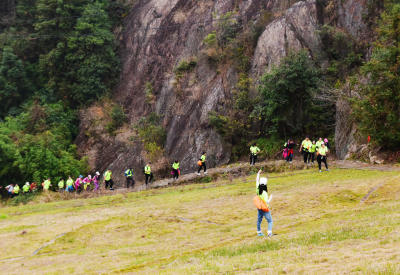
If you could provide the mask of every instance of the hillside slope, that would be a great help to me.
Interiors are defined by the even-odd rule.
[[[367,43],[371,38],[369,26],[363,20],[370,15],[366,0],[292,1],[259,0],[237,1],[194,1],[180,0],[168,1],[160,0],[144,1],[136,1],[124,23],[124,29],[121,35],[122,46],[121,55],[123,64],[119,85],[114,94],[116,101],[120,103],[128,113],[129,123],[113,137],[97,133],[95,127],[101,120],[97,114],[98,106],[81,111],[80,135],[76,139],[82,155],[90,156],[92,166],[101,169],[111,168],[116,171],[122,171],[128,165],[140,170],[149,158],[142,142],[146,137],[131,139],[134,135],[133,127],[142,119],[146,120],[153,112],[161,118],[160,124],[166,131],[165,146],[164,150],[166,159],[159,157],[152,164],[156,169],[175,159],[181,160],[182,171],[189,171],[203,150],[209,153],[208,163],[212,166],[227,163],[231,158],[231,144],[222,138],[209,123],[209,114],[212,110],[227,114],[232,108],[232,97],[240,76],[243,72],[255,85],[264,71],[279,63],[289,52],[304,49],[316,60],[324,64],[328,62],[323,49],[320,34],[321,26],[325,24],[340,29],[353,39]],[[208,49],[204,39],[227,20],[236,20],[235,28],[236,36],[249,35],[244,51],[249,60],[250,68],[242,70],[235,65],[235,60],[216,61],[227,54]],[[345,135],[348,139],[338,141],[338,151],[343,158],[351,141],[351,135]],[[182,66],[183,62],[191,62],[192,66]],[[338,131],[346,131],[342,128],[338,127]],[[346,124],[339,120],[338,125]],[[252,33],[248,34],[249,29],[253,28]]]
[[[254,175],[205,183],[103,197],[2,208],[0,218],[0,266],[3,273],[10,274],[31,273],[35,274],[52,273],[86,274],[135,272],[140,273],[163,273],[170,274],[243,272],[270,273],[368,273],[399,274],[400,246],[400,189],[397,172],[334,169],[320,174],[303,171],[269,175],[269,191],[275,196],[271,205],[275,236],[271,239],[257,238],[255,229],[256,213],[251,201],[255,191]],[[380,186],[370,194],[371,188]],[[262,227],[267,228],[264,220]]]

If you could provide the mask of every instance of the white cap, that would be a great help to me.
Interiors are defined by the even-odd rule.
[[[29,182],[24,183],[27,184],[29,184]]]
[[[264,178],[260,178],[260,185],[267,185],[267,180],[268,182],[267,178],[263,177]]]
[[[100,174],[97,170],[96,175],[98,175],[99,177]]]

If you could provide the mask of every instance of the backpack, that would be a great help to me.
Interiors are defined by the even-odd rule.
[[[283,151],[283,159],[286,159],[288,155],[288,148],[285,148]]]
[[[125,177],[128,177],[128,173],[131,171],[129,169],[125,171]],[[133,175],[133,170],[132,173]]]
[[[253,198],[253,202],[257,209],[261,210],[265,212],[269,212],[269,209],[267,204],[257,195]]]

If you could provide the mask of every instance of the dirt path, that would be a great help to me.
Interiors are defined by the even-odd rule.
[[[271,161],[265,161],[257,163],[255,166],[251,166],[246,162],[241,162],[215,168],[208,169],[205,176],[202,172],[199,177],[196,173],[182,174],[178,180],[174,180],[171,178],[166,178],[155,181],[147,186],[142,182],[136,181],[135,189],[118,188],[112,191],[102,189],[97,192],[84,192],[79,195],[74,193],[68,198],[63,199],[73,199],[86,198],[109,195],[120,194],[124,194],[130,192],[137,192],[150,189],[163,188],[173,186],[197,183],[205,183],[219,179],[233,180],[234,178],[247,176],[252,172],[262,169],[267,173],[292,172],[303,170],[307,170],[307,173],[313,173],[318,171],[315,163],[314,166],[307,166],[300,160],[296,160],[289,164],[282,160],[275,160]],[[356,161],[350,161],[332,160],[327,163],[332,167],[342,169],[376,170],[381,171],[400,171],[400,166],[386,164],[382,165],[373,165]],[[271,178],[278,177],[284,177],[289,176],[286,174],[284,175],[274,176],[270,176]]]

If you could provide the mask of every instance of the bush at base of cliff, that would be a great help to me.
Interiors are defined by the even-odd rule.
[[[147,158],[151,160],[153,162],[155,162],[162,158],[164,156],[164,152],[163,148],[156,143],[154,142],[148,142],[144,144],[144,148],[147,154]]]
[[[360,91],[362,98],[353,100],[353,114],[360,129],[366,136],[370,136],[372,143],[387,150],[396,150],[400,149],[400,94],[399,90],[400,84],[400,16],[400,4],[393,4],[395,1],[386,1],[386,8],[382,15],[378,29],[378,39],[375,44],[372,55],[371,60],[361,68],[364,77],[368,80],[366,84],[356,81],[361,86]]]
[[[144,148],[149,157],[151,161],[155,161],[163,157],[164,153],[164,145],[166,138],[166,133],[165,129],[161,126],[161,117],[155,113],[151,113],[146,117],[141,118],[138,123],[134,127],[140,140],[144,144]]]
[[[258,145],[257,146],[261,149],[260,155],[259,153],[260,158],[268,158],[268,159],[272,158],[276,158],[279,154],[279,153],[282,149],[284,144],[284,141],[276,138],[271,137],[273,138],[260,138],[254,142]]]
[[[0,173],[0,177],[1,185],[7,185],[13,183],[35,182],[39,184],[48,177],[51,177],[54,189],[59,179],[64,178],[65,179],[69,176],[76,177],[82,173],[86,173],[88,169],[87,158],[80,159],[76,151],[76,146],[71,143],[74,138],[77,130],[75,126],[76,113],[64,107],[62,103],[48,104],[41,104],[36,101],[24,107],[24,111],[19,115],[14,117],[8,116],[4,122],[0,122],[0,163],[2,166]]]
[[[305,135],[312,135],[327,136],[333,131],[334,121],[334,103],[329,101],[329,96],[324,89],[324,83],[321,79],[323,74],[314,64],[307,52],[303,51],[295,54],[293,53],[286,57],[278,67],[273,68],[271,72],[267,73],[262,77],[259,89],[261,96],[261,102],[255,109],[253,115],[260,118],[261,124],[261,131],[268,135],[278,136],[283,138],[294,137]]]

